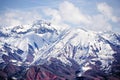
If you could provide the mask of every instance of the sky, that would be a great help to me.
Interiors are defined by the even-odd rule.
[[[120,33],[120,0],[0,0],[0,26],[12,26],[19,25],[30,24],[36,20],[45,20],[50,22],[53,24],[63,26],[78,27],[89,30],[98,31],[112,31],[118,33]]]

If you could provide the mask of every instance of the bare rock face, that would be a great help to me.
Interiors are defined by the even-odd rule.
[[[29,68],[26,74],[26,80],[65,80],[65,79],[58,76],[46,70],[41,67],[32,66],[31,68],[30,66],[30,70]]]
[[[8,74],[3,71],[0,71],[0,80],[5,80],[8,76],[6,75]]]
[[[4,73],[5,71],[8,75],[9,76],[10,76],[20,71],[20,68],[14,65],[10,64],[8,64],[4,69]]]
[[[18,71],[22,70],[17,66],[14,65],[10,63],[8,64],[0,64],[0,66],[4,66],[5,67],[1,68],[0,73],[0,77],[1,79],[0,80],[1,80],[4,79],[2,80],[11,78],[18,73],[20,72]]]

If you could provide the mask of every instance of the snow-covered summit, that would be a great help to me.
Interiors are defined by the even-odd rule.
[[[81,28],[67,28],[61,31],[56,28],[50,23],[45,21],[40,20],[36,21],[30,25],[24,25],[16,26],[12,28],[2,28],[0,31],[0,56],[0,61],[3,62],[7,62],[5,61],[12,62],[16,65],[29,65],[27,66],[36,65],[41,65],[46,64],[50,65],[52,63],[51,60],[51,59],[55,59],[59,61],[63,65],[74,66],[75,63],[79,65],[77,66],[81,72],[79,73],[85,72],[85,70],[91,69],[99,63],[101,63],[99,65],[100,69],[105,69],[103,70],[109,71],[111,68],[111,66],[115,60],[115,58],[113,55],[119,52],[115,48],[119,49],[120,43],[120,35],[118,34],[107,32],[100,33],[92,31],[80,29]],[[8,58],[6,61],[6,57]]]

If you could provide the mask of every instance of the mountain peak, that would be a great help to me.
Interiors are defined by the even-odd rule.
[[[115,66],[116,61],[119,62],[119,60],[115,55],[119,56],[120,42],[120,37],[118,34],[105,32],[101,33],[88,30],[86,30],[78,28],[65,28],[65,29],[61,31],[53,26],[51,23],[42,20],[38,20],[31,25],[24,25],[16,26],[13,28],[5,28],[2,30],[0,30],[0,42],[3,44],[0,44],[0,63],[10,63],[16,66],[26,66],[24,68],[36,65],[39,66],[43,66],[49,70],[55,72],[56,75],[61,74],[61,76],[63,76],[69,74],[76,76],[75,75],[75,71],[76,71],[80,72],[77,74],[81,75],[90,70],[94,70],[103,71],[108,74],[110,74],[109,73],[113,67],[114,64]],[[59,69],[65,73],[64,75],[61,72],[56,72],[57,69]],[[67,69],[67,68],[71,70],[67,70]],[[66,77],[68,78],[68,76],[65,76]],[[7,32],[7,37],[6,35]]]

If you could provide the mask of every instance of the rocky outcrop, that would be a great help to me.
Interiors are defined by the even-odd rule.
[[[44,69],[45,68],[33,66],[31,68],[30,66],[30,70],[29,68],[26,74],[26,80],[65,80],[65,79],[54,74],[49,71]]]

